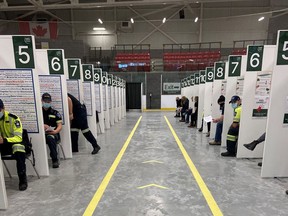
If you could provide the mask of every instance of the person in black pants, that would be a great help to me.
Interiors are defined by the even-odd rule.
[[[181,115],[181,120],[178,121],[182,122],[185,122],[185,117],[187,110],[188,112],[189,106],[189,99],[187,97],[183,96],[182,96],[181,100],[182,104]]]
[[[181,99],[178,97],[176,97],[176,115],[173,117],[180,117],[181,105]]]
[[[92,133],[89,128],[87,118],[87,114],[85,105],[83,105],[72,95],[68,93],[68,98],[69,114],[69,118],[71,122],[71,132],[72,148],[72,152],[78,152],[78,144],[79,130],[81,129],[82,132],[85,138],[90,142],[93,147],[93,152],[92,150],[91,154],[97,154],[99,151],[101,149]]]
[[[197,126],[198,110],[198,101],[199,97],[197,96],[195,96],[194,101],[195,99],[194,108],[194,113],[191,114],[191,121],[188,127],[195,127]]]

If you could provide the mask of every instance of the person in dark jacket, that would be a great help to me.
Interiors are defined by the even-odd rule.
[[[187,110],[188,112],[189,106],[189,99],[187,97],[183,96],[182,95],[181,101],[182,105],[181,114],[181,120],[178,121],[183,122],[185,122],[185,117]]]
[[[178,97],[176,97],[176,115],[173,117],[180,117],[181,105],[181,99]]]
[[[195,127],[197,126],[198,112],[198,101],[199,97],[197,96],[195,96],[194,101],[195,99],[194,107],[194,111],[191,115],[191,121],[188,127]]]
[[[79,131],[81,130],[84,136],[91,144],[93,148],[93,150],[90,154],[97,154],[100,149],[101,149],[99,145],[98,146],[97,141],[90,130],[88,125],[87,114],[85,105],[83,105],[72,95],[68,93],[68,98],[69,114],[69,118],[71,122],[71,132],[72,148],[72,152],[78,152],[78,143]]]

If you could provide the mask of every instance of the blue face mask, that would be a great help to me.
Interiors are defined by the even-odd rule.
[[[43,108],[46,108],[47,109],[51,107],[51,105],[52,104],[48,103],[43,102],[42,104]]]
[[[3,116],[4,114],[5,113],[1,111],[0,114],[0,120]]]
[[[231,106],[234,110],[235,109],[238,107],[238,104],[236,103],[232,103]]]

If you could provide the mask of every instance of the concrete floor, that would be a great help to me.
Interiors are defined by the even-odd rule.
[[[29,188],[22,193],[17,190],[18,181],[16,177],[12,179],[5,178],[9,204],[9,209],[5,211],[0,211],[0,216],[25,216],[82,215],[137,121],[139,117],[143,117],[132,139],[98,205],[93,215],[100,216],[169,216],[213,215],[178,146],[164,118],[165,114],[202,177],[219,207],[224,215],[238,216],[258,216],[262,215],[273,216],[288,215],[288,196],[285,195],[285,191],[288,187],[287,179],[260,179],[260,169],[257,165],[258,160],[252,160],[229,158],[222,158],[219,153],[225,150],[218,146],[208,146],[209,139],[195,129],[187,128],[187,124],[181,123],[174,117],[172,112],[147,112],[145,113],[127,113],[127,117],[98,137],[98,141],[102,148],[98,155],[90,155],[91,146],[82,147],[79,153],[73,155],[73,159],[62,161],[59,169],[50,169],[50,176],[39,180],[35,177],[29,177]],[[150,184],[156,184],[166,188],[160,188],[156,187],[138,188]],[[146,161],[157,160],[153,164]]]

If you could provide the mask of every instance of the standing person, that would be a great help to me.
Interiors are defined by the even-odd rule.
[[[22,135],[23,131],[21,122],[19,117],[5,110],[4,103],[0,98],[0,134],[1,132],[0,141],[0,149],[1,155],[13,155],[16,160],[17,172],[19,180],[19,190],[22,191],[26,190],[28,186],[26,172],[26,166],[25,161],[26,157],[25,153],[25,147],[22,143]]]
[[[71,123],[71,132],[72,148],[72,152],[78,152],[78,142],[79,130],[81,129],[82,132],[85,138],[91,143],[93,147],[93,152],[92,150],[91,154],[97,154],[100,149],[101,149],[92,133],[91,132],[88,126],[87,115],[86,109],[85,105],[83,105],[72,95],[68,93],[68,98],[69,116]]]
[[[234,117],[233,122],[230,127],[227,136],[227,152],[225,152],[221,153],[221,156],[228,156],[235,157],[236,155],[236,146],[238,138],[240,121],[242,108],[241,105],[241,100],[239,96],[236,95],[232,97],[229,103],[232,107],[234,110]]]
[[[52,160],[52,166],[53,168],[57,168],[59,167],[59,163],[57,151],[57,143],[60,139],[60,134],[59,134],[62,129],[62,119],[61,115],[57,110],[53,109],[51,104],[52,100],[51,95],[48,93],[44,93],[42,96],[42,109],[44,122],[44,126],[46,143],[48,145],[50,152],[50,156]]]
[[[176,97],[176,115],[173,117],[180,117],[181,105],[181,99],[178,97]]]
[[[213,119],[213,123],[217,123],[216,127],[216,131],[214,140],[209,142],[210,145],[221,145],[221,141],[223,125],[224,114],[225,102],[225,97],[222,95],[221,95],[218,100],[217,103],[219,104],[220,108],[220,110],[221,114],[219,118]]]

